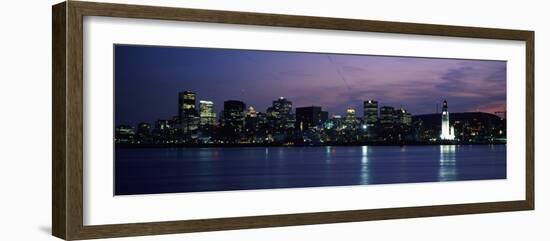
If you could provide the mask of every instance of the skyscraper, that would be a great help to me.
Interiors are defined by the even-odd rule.
[[[284,132],[288,130],[294,129],[295,118],[292,112],[292,102],[288,100],[283,97],[279,97],[278,99],[272,102],[272,107],[268,108],[268,116],[272,117],[274,127],[276,132]]]
[[[449,114],[448,109],[447,102],[448,101],[444,100],[442,110],[441,133],[440,138],[443,140],[454,140],[455,138],[454,131],[454,127],[450,126],[449,119]]]
[[[178,112],[180,120],[182,120],[186,117],[193,117],[197,116],[196,105],[196,96],[195,92],[191,91],[185,91],[183,92],[179,92],[178,105]]]
[[[214,125],[215,123],[216,115],[214,112],[214,103],[211,101],[204,100],[200,100],[199,103],[200,126],[210,125]]]
[[[258,112],[255,110],[253,106],[249,106],[247,109],[246,113],[246,117],[250,117],[253,118],[257,117]]]
[[[263,142],[265,140],[266,130],[265,114],[260,112],[256,111],[253,106],[249,106],[246,111],[245,116],[245,126],[244,124],[245,129],[244,131],[247,141],[251,143]]]
[[[358,121],[356,117],[356,113],[355,108],[351,107],[348,107],[346,110],[346,114],[345,119],[344,121],[347,129],[355,130],[358,126]]]
[[[292,103],[293,102],[289,101],[283,97],[279,97],[278,99],[273,101],[272,104],[273,109],[279,113],[281,115],[287,115],[292,114]]]
[[[383,124],[392,124],[396,123],[396,120],[395,111],[394,107],[388,106],[384,106],[380,108],[380,123]]]
[[[396,111],[397,118],[399,123],[405,125],[411,125],[412,121],[412,117],[411,113],[407,112],[404,108],[401,108],[397,110]]]
[[[375,100],[368,100],[363,102],[363,110],[364,112],[363,119],[366,125],[374,125],[378,120],[378,102]]]
[[[346,119],[349,120],[355,120],[355,108],[351,107],[348,107],[346,110]]]
[[[200,123],[200,119],[196,109],[196,96],[195,92],[191,91],[185,91],[183,92],[179,92],[178,101],[179,112],[178,115],[180,127],[184,134],[188,136],[193,134],[197,130]]]
[[[295,127],[297,130],[304,131],[317,126],[321,126],[328,116],[328,112],[322,111],[322,108],[317,106],[312,106],[308,107],[302,107],[296,108],[296,123]]]
[[[245,119],[245,110],[246,106],[244,102],[236,100],[228,100],[224,102],[223,119],[222,123],[227,133],[228,137],[232,137],[234,139],[238,139],[243,132]]]

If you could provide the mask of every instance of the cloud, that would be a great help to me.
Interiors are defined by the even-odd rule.
[[[505,83],[507,79],[507,70],[506,65],[501,65],[497,67],[496,67],[494,71],[487,76],[484,80],[486,81],[493,82],[498,82],[502,83],[503,82]]]
[[[467,88],[465,81],[466,78],[474,68],[467,66],[469,67],[463,67],[452,69],[450,69],[446,72],[440,77],[441,82],[435,85],[436,89],[447,92],[454,92],[463,90]]]
[[[279,96],[284,96],[294,103],[294,107],[318,105],[334,114],[343,113],[348,106],[361,107],[365,99],[377,99],[381,105],[402,106],[414,114],[434,113],[436,104],[447,98],[452,112],[502,109],[506,109],[506,61],[496,61],[382,56],[290,53],[285,52],[229,50],[193,48],[176,48],[178,49],[148,47],[134,50],[126,55],[124,63],[116,66],[117,98],[126,98],[124,101],[117,99],[117,109],[143,107],[123,117],[127,119],[143,120],[173,115],[175,111],[177,91],[191,89],[197,91],[198,98],[204,98],[215,101],[215,108],[218,112],[226,99],[240,99],[262,112]],[[155,107],[147,106],[148,102],[155,103]],[[125,57],[119,53],[117,59]]]

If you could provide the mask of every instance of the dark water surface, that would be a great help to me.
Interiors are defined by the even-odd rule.
[[[117,148],[115,152],[115,195],[237,190],[354,185],[429,182],[471,180],[506,179],[506,145],[434,145],[432,146],[360,146],[280,147],[188,148]]]

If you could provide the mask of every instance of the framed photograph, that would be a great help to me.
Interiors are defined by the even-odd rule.
[[[534,31],[345,19],[68,1],[53,6],[53,201],[52,235],[69,240],[361,221],[528,210],[534,210]]]

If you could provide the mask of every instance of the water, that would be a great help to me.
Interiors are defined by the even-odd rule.
[[[184,148],[141,148],[129,149],[117,148],[115,155],[115,195],[211,191],[307,187],[355,185],[473,180],[506,179],[506,145],[434,145],[432,146],[360,146],[284,147]]]

